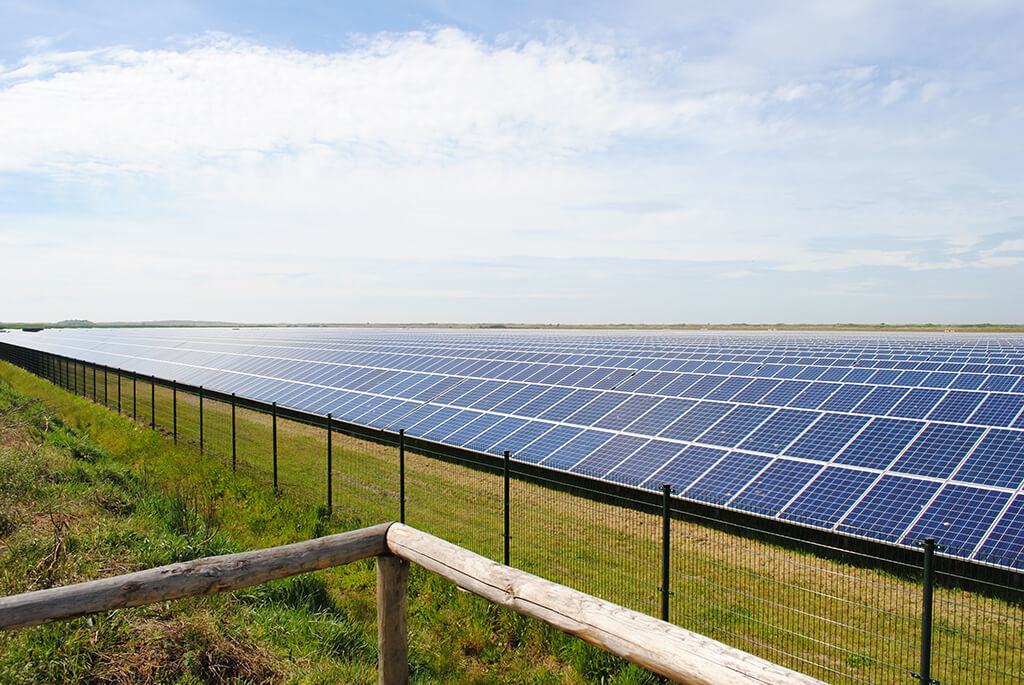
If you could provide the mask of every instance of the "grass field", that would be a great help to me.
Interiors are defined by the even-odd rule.
[[[163,436],[1,363],[0,375],[19,387],[19,391],[0,380],[0,595],[15,594],[204,556],[291,542],[362,526],[367,522],[354,516],[326,516],[326,506],[312,506],[302,498],[276,495],[252,478],[234,473],[222,461],[201,457],[188,445],[177,449]],[[231,593],[116,611],[18,631],[0,632],[0,683],[369,683],[376,682],[375,574],[372,560]],[[414,683],[654,683],[650,674],[565,635],[465,593],[433,575],[414,568],[410,582],[410,658]]]
[[[908,683],[919,666],[921,588],[910,567],[904,577],[862,567],[846,565],[680,520],[672,521],[671,621],[829,682]],[[520,480],[512,481],[511,563],[517,567],[656,616],[660,605],[661,519],[637,510],[628,500],[599,502]],[[933,676],[943,682],[1021,682],[1024,671],[1024,611],[1020,605],[940,587],[936,593]],[[503,482],[499,475],[410,452],[406,466],[406,522],[495,559],[502,559]],[[333,506],[337,519],[371,523],[398,518],[398,450],[334,432]],[[326,499],[326,430],[278,419],[279,482],[286,500],[314,505]],[[235,425],[239,471],[265,493],[272,459],[270,416],[239,409]],[[203,442],[209,463],[225,464],[231,460],[231,407],[207,399],[204,404]],[[170,427],[173,407],[169,390],[157,387],[151,404],[150,386],[140,382],[135,389],[137,419],[148,424],[155,405],[158,426]],[[197,397],[178,393],[178,443],[194,448],[199,438]],[[63,392],[6,366],[1,375],[33,395],[49,397]],[[85,394],[102,399],[103,372],[94,387],[87,371]],[[274,520],[257,516],[250,520],[252,530],[274,530]],[[121,410],[130,411],[131,389],[121,382]],[[108,405],[115,406],[113,375],[106,378]]]

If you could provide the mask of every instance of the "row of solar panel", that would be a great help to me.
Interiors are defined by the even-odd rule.
[[[596,391],[427,376],[408,378],[385,393],[344,392],[272,379],[247,377],[232,373],[194,369],[182,380],[289,406],[372,426],[387,427],[401,420],[401,427],[420,437],[461,444],[477,437],[469,434],[468,424],[491,432],[483,451],[497,449],[501,441],[535,418],[545,430],[560,422],[578,431],[594,428],[594,439],[607,439],[611,431],[815,460],[945,479],[954,476],[958,480],[1016,489],[1024,478],[1024,432],[964,426],[847,414],[665,398]],[[504,416],[508,419],[502,429],[492,427]],[[487,415],[490,421],[472,423]],[[150,368],[151,373],[167,369]]]
[[[483,396],[474,398],[473,408],[490,409],[498,399],[511,403],[505,408],[509,413],[529,403],[525,415],[542,416],[543,412],[563,406],[571,387],[605,390],[615,387],[617,392],[608,392],[608,401],[625,402],[629,393],[766,405],[983,425],[1024,427],[1024,394],[987,391],[983,382],[981,392],[953,389],[872,386],[868,384],[753,378],[659,372],[628,373],[624,370],[584,367],[559,367],[552,373],[549,366],[542,366],[520,382],[512,381],[473,379]],[[378,369],[229,355],[213,360],[204,353],[190,353],[178,350],[166,355],[183,364],[209,365],[251,374],[274,374],[274,379],[294,379],[306,383],[413,399],[415,392],[423,391],[428,398],[444,389],[440,384],[453,382],[453,378],[387,369]],[[472,365],[483,363],[463,361],[452,367],[452,359],[436,369],[474,374],[494,373],[494,367],[475,369]],[[240,384],[238,393],[258,393],[270,381],[254,378]],[[182,370],[177,379],[191,383],[192,376]],[[576,395],[589,401],[595,395],[579,390]]]
[[[729,333],[627,335],[566,332],[560,335],[545,332],[540,334],[457,331],[440,331],[417,335],[393,329],[271,330],[250,329],[240,332],[223,329],[156,330],[116,331],[117,337],[156,340],[206,339],[221,341],[245,340],[254,344],[325,345],[343,345],[353,343],[383,347],[400,345],[445,348],[523,348],[550,349],[569,348],[631,351],[651,349],[660,354],[672,354],[676,349],[775,352],[781,350],[791,354],[819,354],[823,353],[921,355],[940,353],[962,356],[1015,355],[1022,356],[1019,337],[1015,335],[964,335],[950,336],[922,335],[904,336],[889,334],[862,335],[812,334],[768,335]],[[106,334],[102,329],[83,332],[95,336]],[[84,331],[64,331],[72,336]]]
[[[709,357],[715,357],[714,361],[733,361],[805,366],[810,365],[841,365],[880,368],[896,368],[910,370],[939,370],[950,372],[1022,374],[1021,354],[1007,356],[998,363],[990,357],[963,357],[952,362],[928,361],[924,355],[900,355],[914,360],[880,359],[866,359],[865,355],[845,354],[829,355],[822,359],[822,353],[805,356],[778,356],[776,351],[768,350],[756,357],[736,354],[734,347],[729,353],[712,355],[646,350],[644,356],[615,356],[607,347],[588,350],[574,349],[571,353],[533,352],[519,348],[504,350],[493,347],[469,349],[452,346],[415,347],[406,344],[370,345],[349,339],[343,346],[336,344],[307,348],[300,344],[285,346],[260,346],[257,351],[249,344],[204,343],[213,351],[257,352],[274,355],[299,355],[303,358],[332,357],[347,349],[375,354],[412,354],[449,357],[484,358],[495,360],[511,359],[544,363],[589,363],[588,359],[612,366],[646,368],[646,364],[675,363],[680,361],[679,354],[686,355],[685,361],[707,361]],[[173,338],[164,338],[168,344],[180,344]],[[189,341],[189,345],[203,345],[203,342]]]
[[[362,369],[349,370],[354,387],[397,390],[403,396],[383,397],[227,373],[194,368],[179,379],[243,394],[305,409],[325,401],[335,407],[338,417],[378,427],[401,421],[411,434],[493,452],[509,448],[525,461],[648,487],[667,481],[681,489],[684,496],[828,528],[906,543],[925,529],[948,545],[988,561],[1019,556],[1021,505],[1006,491],[897,475],[892,470],[939,479],[947,478],[1012,489],[1021,486],[1021,432],[848,415],[593,391]],[[696,441],[728,448],[779,453],[813,462],[670,441]],[[137,371],[165,376],[169,366],[153,361]],[[437,395],[450,406],[422,405]],[[966,503],[961,514],[951,515],[960,500]],[[900,506],[890,511],[894,495],[902,498]],[[179,350],[175,356],[184,360],[190,355]],[[560,406],[559,413],[540,417]],[[634,434],[614,434],[623,428]]]
[[[378,350],[310,349],[291,347],[267,346],[254,351],[251,345],[228,345],[218,349],[205,350],[214,355],[245,354],[316,361],[329,361],[363,365],[388,366],[412,370],[422,370],[416,364],[427,364],[442,359],[484,360],[499,364],[513,358],[516,363],[585,365],[618,368],[761,376],[815,378],[825,373],[816,367],[839,367],[828,371],[835,375],[840,367],[856,373],[858,379],[868,379],[872,369],[877,369],[881,379],[873,382],[912,385],[932,385],[942,387],[958,374],[1004,375],[1008,378],[1001,383],[1011,387],[1024,376],[1024,365],[983,363],[876,360],[861,360],[841,358],[824,359],[771,356],[754,359],[732,354],[730,360],[670,359],[651,357],[618,357],[607,354],[503,352],[496,350],[480,350],[475,354],[444,348],[421,350],[410,348]],[[925,372],[939,372],[935,379],[924,381],[929,375]],[[900,375],[899,370],[910,374],[902,381],[895,381]],[[202,346],[192,346],[196,351],[203,350]]]
[[[838,531],[907,544],[931,536],[952,551],[984,561],[1020,566],[1021,543],[1015,534],[1022,521],[1022,495],[1012,502],[1009,492],[897,475],[892,471],[1017,489],[1024,478],[1024,440],[1019,432],[860,417],[773,409],[762,417],[759,407],[735,407],[721,415],[697,403],[659,434],[661,438],[689,439],[726,447],[770,451],[785,445],[784,455],[821,461],[816,463],[615,433],[602,430],[600,418],[593,429],[516,418],[352,393],[337,406],[337,416],[369,425],[381,425],[403,417],[413,435],[494,452],[510,448],[520,460],[654,489],[666,482],[674,486],[681,496]],[[307,400],[292,395],[310,390],[285,383],[264,388],[283,404],[306,404]],[[616,414],[613,408],[600,417],[615,423],[637,411],[633,409]],[[679,415],[679,407],[664,408],[662,421]],[[846,468],[842,465],[885,470],[889,473]],[[591,407],[591,419],[608,408]],[[688,436],[710,423],[697,437]],[[595,403],[599,395],[576,411]],[[206,377],[212,386],[218,379]]]
[[[346,382],[353,375],[376,378],[407,371],[442,373],[535,383],[604,389],[700,399],[711,399],[852,412],[951,421],[967,421],[976,408],[979,422],[984,425],[1009,425],[1022,403],[1024,380],[1009,376],[886,371],[809,367],[795,379],[756,379],[750,376],[642,371],[634,373],[618,369],[461,360],[399,357],[357,360],[366,363],[375,361],[384,368],[378,371],[327,364],[238,355],[226,355],[165,349],[148,352],[169,360],[260,375],[272,373],[276,377],[341,388],[358,389]],[[988,397],[973,393],[945,392],[944,388],[998,393]],[[740,374],[739,364],[724,371]],[[891,384],[895,387],[869,387]]]

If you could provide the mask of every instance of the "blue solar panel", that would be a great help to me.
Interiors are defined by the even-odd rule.
[[[770,417],[739,445],[741,449],[779,454],[794,440],[822,415],[815,412],[787,409],[781,409]]]
[[[943,424],[930,424],[910,445],[899,459],[892,465],[891,470],[905,473],[945,479],[949,477],[959,465],[963,458],[976,444],[984,429],[977,427],[962,426]]]
[[[1024,527],[1024,494],[1018,494],[981,545],[976,553],[974,558],[985,562],[1007,566],[1019,569],[1024,569],[1024,536],[1020,535]]]
[[[639,485],[643,484],[647,487],[654,488],[660,487],[661,483],[645,484],[648,478],[671,463],[672,458],[680,453],[683,449],[682,445],[665,441],[651,440],[606,474],[607,479],[617,482],[634,485]]]
[[[790,402],[787,406],[795,408],[812,409],[816,409],[839,389],[840,385],[833,383],[812,383]]]
[[[748,484],[729,504],[735,507],[763,515],[774,516],[818,473],[825,467],[820,464],[782,459],[778,459]]]
[[[690,387],[701,379],[699,375],[683,373],[685,374],[679,374],[678,378],[662,388],[659,394],[670,396],[680,396]]]
[[[568,388],[554,387],[550,387],[545,389],[533,399],[516,409],[513,413],[519,416],[532,417],[536,417],[551,408],[556,404],[567,397],[574,391]]]
[[[597,477],[602,477],[615,467],[622,463],[642,446],[649,442],[650,439],[626,435],[616,435],[595,450],[570,469],[574,472]]]
[[[574,392],[539,415],[539,418],[552,421],[561,421],[574,413],[593,400],[600,396],[600,391],[592,390],[585,390],[581,389]]]
[[[470,444],[471,439],[479,435],[499,422],[503,420],[501,417],[491,414],[479,414],[472,420],[444,438],[446,442],[455,445],[461,445]]]
[[[571,439],[561,447],[550,453],[547,457],[540,461],[540,465],[565,470],[569,470],[610,440],[613,434],[608,432],[596,430],[586,430]]]
[[[734,447],[742,441],[771,415],[775,412],[774,408],[742,405],[736,407],[697,438],[699,442],[724,447]]]
[[[995,426],[1009,426],[1021,411],[1024,406],[1024,397],[1005,393],[993,393],[986,398],[970,418],[971,423]]]
[[[625,394],[614,392],[609,392],[603,394],[571,415],[565,418],[564,422],[587,426],[592,425],[621,404],[629,397]]]
[[[712,402],[701,402],[691,409],[660,433],[659,437],[682,440],[693,440],[700,435],[719,419],[732,409],[734,405]]]
[[[675,374],[663,374],[653,371],[640,371],[635,373],[632,377],[625,380],[619,385],[618,390],[626,392],[633,392],[656,377],[665,376],[665,383],[659,385],[659,389],[669,382],[675,379]]]
[[[662,400],[656,397],[637,395],[629,398],[624,402],[613,409],[606,415],[594,423],[594,427],[618,430],[624,429]]]
[[[850,411],[856,406],[870,393],[872,388],[870,386],[862,385],[843,384],[831,397],[819,406],[820,409],[828,411]]]
[[[907,544],[915,544],[927,538],[934,538],[945,553],[969,558],[1005,506],[1011,495],[1008,493],[968,486],[948,485],[940,493],[906,534],[903,541]]]
[[[908,392],[907,388],[893,387],[876,387],[859,403],[853,408],[852,412],[874,415],[886,415]]]
[[[1006,392],[1011,390],[1017,382],[1018,378],[1014,376],[996,375],[990,375],[982,385],[979,390],[998,392]]]
[[[685,390],[678,393],[680,396],[692,398],[701,399],[711,392],[726,380],[725,376],[710,375],[704,377]]]
[[[646,393],[658,393],[664,387],[677,378],[675,373],[656,373],[656,375],[645,382],[637,388],[637,392]],[[625,382],[615,387],[619,391],[629,391]]]
[[[524,419],[513,417],[508,417],[499,421],[470,440],[468,444],[472,448],[484,451],[492,450],[498,452],[513,449],[510,440],[511,436],[521,429],[529,424],[536,432],[533,437],[550,428],[552,424],[536,423],[531,423]]]
[[[744,377],[733,377],[727,379],[706,395],[706,399],[713,400],[730,400],[742,390],[753,382],[757,382],[752,379]]]
[[[774,379],[767,379],[759,378],[747,385],[743,390],[732,397],[732,401],[750,403],[756,403],[773,390],[782,382]]]
[[[850,469],[829,467],[820,473],[780,512],[780,516],[791,521],[827,528],[832,527],[867,490],[878,476],[870,472]]]
[[[518,388],[514,393],[491,408],[490,411],[501,414],[510,414],[517,413],[518,409],[524,406],[542,394],[546,388],[540,385],[525,385]]]
[[[900,539],[907,527],[940,487],[938,483],[896,476],[883,476],[867,493],[841,522],[837,529],[859,535],[867,535],[895,541]]]
[[[959,374],[953,381],[950,386],[951,388],[958,389],[967,389],[974,390],[979,388],[984,383],[985,377],[979,374]]]
[[[770,458],[764,456],[733,452],[722,459],[692,486],[683,492],[684,496],[706,502],[723,504],[729,500],[755,476],[771,462]]]
[[[307,329],[191,330],[48,331],[20,337],[26,345],[320,414],[332,411],[336,418],[496,454],[510,448],[521,459],[616,482],[657,489],[668,478],[680,493],[736,509],[911,544],[913,535],[931,534],[982,560],[1013,549],[1024,532],[1008,527],[1020,508],[1009,500],[1024,482],[1024,336],[736,334],[645,334]]]
[[[967,458],[955,475],[956,480],[1014,489],[1019,488],[1024,480],[1024,433],[1003,429],[992,429],[980,440],[977,446]]]
[[[391,426],[395,422],[400,420],[420,406],[419,404],[407,401],[401,401],[390,410],[376,417],[370,425],[385,428]]]
[[[571,439],[583,432],[583,428],[568,426],[555,426],[530,442],[512,449],[516,458],[523,461],[538,463],[546,459],[553,453],[564,445]],[[518,434],[531,426],[528,426],[512,436],[513,441]]]
[[[447,407],[440,407],[421,418],[415,423],[409,423],[409,429],[416,435],[426,437],[429,432],[433,429],[454,416],[465,410]]]
[[[918,434],[925,425],[924,423],[898,419],[875,418],[834,460],[842,464],[879,469],[885,469]]]
[[[690,446],[667,462],[662,461],[659,465],[661,468],[648,478],[645,487],[660,489],[663,484],[671,485],[674,492],[682,492],[689,488],[691,484],[711,468],[727,454],[726,450],[717,449],[695,446]],[[660,448],[666,452],[671,451],[665,448]]]
[[[941,398],[945,395],[945,391],[934,389],[913,389],[908,393],[890,410],[889,415],[895,417],[904,418],[921,419],[925,417],[934,409]]]
[[[475,419],[483,415],[479,412],[471,410],[457,410],[455,414],[435,427],[424,432],[421,437],[431,440],[438,441],[444,441],[447,436],[463,427]]]
[[[650,435],[656,435],[697,404],[695,400],[686,400],[669,398],[654,406],[626,428],[628,432]]]
[[[757,402],[760,404],[778,406],[786,406],[797,396],[801,394],[811,383],[800,381],[784,381],[763,397]]]

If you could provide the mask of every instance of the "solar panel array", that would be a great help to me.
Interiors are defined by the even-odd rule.
[[[669,482],[678,496],[791,522],[905,545],[933,536],[950,554],[1023,570],[1024,562],[1024,336],[944,334],[731,334],[700,332],[658,334],[448,331],[404,329],[58,329],[7,337],[11,343],[257,399],[365,425],[494,454],[510,450],[516,460],[651,490]]]

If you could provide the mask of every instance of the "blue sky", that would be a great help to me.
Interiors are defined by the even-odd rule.
[[[249,321],[518,321],[551,323],[794,322],[1023,322],[1024,267],[1024,13],[1019,2],[639,2],[218,3],[0,2],[0,320],[191,318]]]

